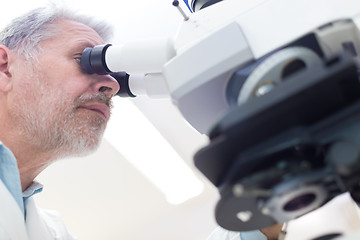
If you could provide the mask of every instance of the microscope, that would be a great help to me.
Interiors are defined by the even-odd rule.
[[[150,96],[169,96],[186,120],[198,131],[209,136],[210,143],[195,154],[194,164],[219,191],[220,197],[215,210],[216,221],[223,228],[234,231],[247,231],[266,227],[298,218],[321,207],[340,194],[348,192],[356,203],[360,203],[360,6],[359,0],[303,0],[299,1],[277,0],[253,0],[249,1],[229,0],[184,0],[191,13],[188,17],[184,13],[184,19],[176,35],[168,38],[125,43],[121,45],[108,44],[85,49],[81,61],[84,72],[91,74],[111,74],[119,81],[121,89],[118,95],[131,97]]]

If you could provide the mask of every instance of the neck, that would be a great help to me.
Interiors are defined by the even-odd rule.
[[[7,99],[2,98],[0,93],[0,140],[5,146],[11,150],[14,155],[16,159],[19,171],[21,184],[23,191],[29,187],[29,186],[37,176],[41,172],[55,160],[57,156],[56,153],[47,152],[39,146],[36,146],[30,137],[32,136],[25,137],[23,133],[24,132],[23,128],[15,117],[10,114],[11,112],[9,109]]]
[[[19,171],[22,190],[23,191],[28,188],[35,178],[41,172],[55,160],[52,154],[45,153],[33,146],[29,143],[20,141],[15,142],[9,141],[6,139],[1,138],[1,140],[6,147],[10,149],[16,158]]]

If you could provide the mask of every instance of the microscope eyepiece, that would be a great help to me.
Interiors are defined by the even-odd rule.
[[[82,56],[80,62],[82,68],[85,73],[89,74],[93,74],[95,73],[101,75],[112,73],[107,66],[105,59],[106,50],[111,46],[111,44],[108,44],[104,45],[100,45],[96,46],[93,48],[87,48],[83,51]]]

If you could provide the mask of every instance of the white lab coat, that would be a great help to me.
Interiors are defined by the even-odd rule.
[[[59,216],[53,212],[45,211],[38,208],[32,198],[27,199],[25,208],[26,210],[26,220],[25,222],[24,217],[15,200],[4,185],[2,181],[0,181],[0,239],[3,240],[65,240],[75,240],[67,231],[63,222]]]

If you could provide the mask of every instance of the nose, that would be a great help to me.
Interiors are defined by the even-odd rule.
[[[109,75],[100,75],[94,74],[92,75],[95,79],[93,86],[93,90],[96,92],[100,92],[104,93],[110,97],[114,96],[120,89],[120,85],[119,84],[114,78]]]

